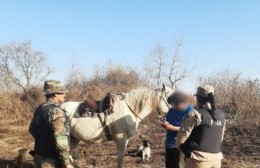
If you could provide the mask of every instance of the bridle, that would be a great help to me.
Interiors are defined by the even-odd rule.
[[[167,98],[166,100],[166,95],[164,95],[167,93],[162,92],[164,93],[162,96],[161,94],[160,101],[162,99],[169,109],[172,107],[168,104]],[[158,114],[160,119],[162,116],[162,114],[158,106],[157,111]]]

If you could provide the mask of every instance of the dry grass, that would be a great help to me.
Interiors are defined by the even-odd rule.
[[[160,168],[164,166],[164,143],[165,131],[160,127],[157,114],[153,113],[141,123],[136,136],[130,140],[127,151],[130,151],[137,148],[137,146],[141,144],[142,139],[148,139],[151,143],[152,157],[150,163],[142,163],[139,158],[135,158],[127,156],[125,158],[127,168],[134,168],[138,167],[143,168]],[[225,156],[223,163],[223,168],[257,168],[260,163],[259,160],[259,147],[260,143],[258,139],[248,139],[241,144],[241,137],[232,135],[228,130],[228,134],[225,137],[223,148]],[[0,143],[3,150],[0,151],[0,168],[7,168],[6,165],[9,164],[9,168],[15,168],[16,158],[20,149],[31,149],[33,146],[33,140],[30,136],[27,130],[29,125],[25,125],[21,127],[12,126],[0,132]],[[116,161],[116,149],[113,141],[101,144],[82,144],[79,146],[74,154],[78,165],[83,168],[111,168],[115,167]],[[29,163],[31,163],[31,159],[29,158]],[[23,168],[29,168],[28,166]]]
[[[257,168],[260,164],[260,159],[259,116],[260,90],[258,81],[253,81],[248,79],[244,79],[236,75],[225,72],[220,73],[206,78],[201,79],[201,83],[206,82],[213,85],[216,89],[217,101],[217,106],[223,109],[227,112],[228,123],[227,130],[224,140],[223,149],[225,156],[223,163],[223,168]],[[35,88],[26,93],[12,93],[6,92],[0,94],[0,148],[0,168],[7,168],[7,164],[11,168],[17,166],[15,159],[18,155],[20,149],[33,149],[33,140],[27,130],[34,110],[44,99],[40,89]],[[68,100],[81,100],[85,97],[100,98],[104,96],[107,92],[119,93],[128,91],[139,86],[142,81],[138,78],[138,74],[131,70],[120,67],[115,69],[111,69],[103,74],[96,75],[90,80],[83,79],[72,82],[68,80],[67,85],[71,91],[68,95]],[[156,112],[142,122],[138,130],[138,134],[131,140],[128,147],[128,151],[136,148],[140,143],[143,138],[150,140],[152,144],[152,158],[151,162],[145,164],[140,162],[140,158],[134,158],[126,156],[126,163],[127,167],[159,168],[164,166],[164,144],[163,140],[165,135],[164,131],[159,125]],[[75,154],[76,160],[80,166],[84,168],[91,167],[115,167],[116,159],[116,151],[112,141],[104,144],[80,145]],[[118,78],[115,77],[120,74]]]

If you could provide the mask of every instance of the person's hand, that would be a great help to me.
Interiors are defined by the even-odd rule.
[[[170,123],[167,121],[164,122],[165,125],[169,125]]]
[[[167,122],[165,125],[165,129],[168,130],[169,130],[173,127],[172,126],[171,124]]]
[[[168,129],[166,128],[170,125],[169,122],[165,121],[161,123],[161,126],[166,129]]]
[[[166,121],[167,122],[162,123],[162,127],[167,130],[169,131],[178,132],[180,128],[179,126],[175,126],[170,124],[170,123]]]
[[[68,166],[67,164],[65,168],[75,168],[70,164]]]

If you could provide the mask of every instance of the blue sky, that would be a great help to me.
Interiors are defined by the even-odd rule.
[[[154,43],[158,42],[170,48],[174,48],[174,41],[177,37],[182,36],[184,40],[184,45],[182,49],[182,54],[190,65],[196,65],[195,69],[183,87],[189,89],[193,88],[198,75],[205,75],[228,67],[237,72],[242,72],[246,76],[250,76],[254,78],[260,78],[260,0],[254,0],[247,1],[243,0],[219,0],[215,1],[205,0],[190,1],[180,0],[166,0],[162,1],[156,0],[120,0],[78,1],[62,0],[64,1],[52,0],[0,0],[0,45],[15,41],[32,40],[33,47],[46,53],[47,57],[51,64],[55,67],[55,71],[52,77],[64,80],[74,55],[76,61],[81,68],[86,74],[91,75],[93,67],[97,65],[102,66],[110,60],[116,63],[141,69],[144,56],[149,55]]]

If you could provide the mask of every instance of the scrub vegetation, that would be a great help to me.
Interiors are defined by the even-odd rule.
[[[44,101],[44,96],[40,85],[48,76],[52,72],[52,68],[49,66],[44,53],[33,49],[30,42],[14,43],[3,46],[0,46],[0,114],[0,168],[25,167],[30,167],[33,158],[29,156],[28,151],[33,148],[33,140],[28,131],[28,127],[34,111],[40,103]],[[206,76],[199,77],[200,84],[211,84],[215,89],[217,107],[225,111],[227,119],[227,129],[223,145],[223,150],[225,157],[223,161],[223,167],[232,168],[242,167],[255,168],[260,165],[260,85],[259,79],[250,79],[230,70],[222,70],[222,71]],[[100,68],[93,68],[93,74],[88,79],[82,71],[76,69],[74,64],[67,76],[65,83],[67,87],[70,91],[67,96],[67,100],[74,101],[81,101],[86,98],[99,99],[103,97],[109,92],[119,94],[140,87],[146,87],[153,86],[162,81],[169,84],[173,87],[181,84],[180,81],[188,76],[192,72],[187,67],[183,68],[179,68],[182,64],[180,55],[181,43],[178,41],[176,49],[172,54],[166,54],[162,46],[156,45],[151,54],[152,58],[160,58],[162,61],[156,62],[157,59],[148,59],[149,63],[145,62],[143,71],[138,71],[133,68],[120,65],[115,65],[110,62],[107,66]],[[126,155],[126,166],[131,167],[158,168],[164,166],[164,140],[165,132],[160,126],[157,114],[153,113],[141,123],[140,127],[137,134],[130,142],[127,149],[129,151],[135,149],[140,144],[142,139],[148,139],[151,143],[152,157],[149,163],[141,163],[139,158],[133,158]],[[116,151],[112,142],[101,144],[81,144],[74,154],[76,162],[82,167],[114,167],[116,162]],[[174,63],[174,59],[179,61]],[[155,65],[156,68],[150,68]],[[170,64],[166,66],[167,62]]]

